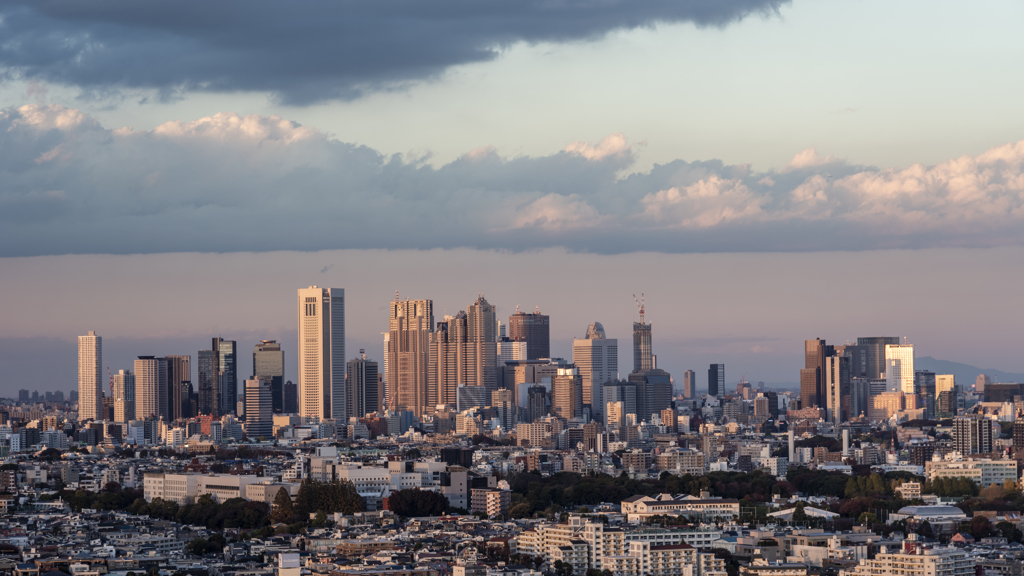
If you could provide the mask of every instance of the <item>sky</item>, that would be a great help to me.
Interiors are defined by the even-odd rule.
[[[1015,286],[1020,286],[1024,211],[1024,47],[1019,32],[1024,6],[1007,0],[982,3],[767,0],[478,3],[467,0],[304,2],[284,11],[270,2],[78,3],[55,0],[0,4],[0,244],[0,395],[22,388],[71,390],[75,385],[75,336],[94,329],[105,338],[105,364],[116,372],[140,354],[194,354],[215,335],[238,340],[241,350],[269,337],[295,350],[294,290],[313,284],[347,289],[347,350],[379,357],[389,298],[433,298],[436,311],[463,309],[481,292],[507,317],[517,305],[551,314],[553,353],[570,357],[571,341],[596,319],[628,350],[635,294],[645,293],[660,366],[675,374],[725,361],[728,381],[795,382],[802,363],[801,339],[820,337],[840,343],[865,335],[907,336],[923,356],[1021,372]]]

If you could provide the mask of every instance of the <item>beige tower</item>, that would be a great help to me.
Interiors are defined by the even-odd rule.
[[[102,338],[93,331],[88,331],[87,335],[78,337],[78,362],[79,420],[103,420],[102,376]]]
[[[607,339],[602,325],[598,322],[589,324],[585,338],[573,340],[573,364],[578,367],[582,382],[583,404],[591,406],[592,416],[601,412],[604,405],[602,392],[604,383],[617,379],[618,372],[617,357],[617,339]]]
[[[114,382],[114,393],[115,421],[121,423],[126,423],[131,420],[135,419],[135,375],[130,371],[120,370],[118,374],[113,376]]]
[[[557,373],[551,380],[551,413],[567,420],[582,416],[582,380],[576,367],[557,368]]]
[[[907,394],[915,394],[915,359],[914,346],[909,344],[886,344],[885,350],[887,390],[891,392],[901,392]]]
[[[489,398],[491,393],[497,388],[496,363],[496,308],[488,303],[482,295],[466,310],[467,332],[467,371],[465,385],[470,386],[483,386],[486,390],[485,398]]]
[[[457,406],[457,392],[459,385],[465,383],[467,370],[466,362],[467,342],[466,312],[460,311],[454,316],[445,316],[444,321],[437,323],[437,330],[430,334],[430,354],[428,370],[428,380],[427,403],[430,410],[439,405]]]
[[[389,409],[413,412],[418,419],[429,407],[428,396],[428,370],[430,354],[429,350],[434,319],[431,300],[399,300],[396,293],[396,299],[389,304],[389,335],[387,341],[387,355],[385,380],[388,387]]]
[[[298,327],[298,406],[300,416],[323,419],[334,418],[344,418],[346,413],[346,381],[344,290],[336,288],[323,288],[312,286],[306,289],[299,289],[297,301]]]

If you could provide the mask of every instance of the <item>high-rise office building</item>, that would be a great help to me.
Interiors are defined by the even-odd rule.
[[[216,364],[217,383],[219,404],[218,413],[222,415],[235,413],[237,408],[238,396],[237,359],[237,346],[234,340],[226,340],[219,337],[212,339],[212,348]]]
[[[634,383],[626,381],[617,381],[604,384],[602,393],[605,404],[606,411],[609,405],[615,403],[620,403],[621,405],[619,414],[625,423],[626,415],[631,414],[636,415],[638,411],[636,386]],[[605,411],[605,425],[610,426],[609,414]]]
[[[694,397],[696,381],[695,371],[691,370],[686,370],[683,374],[683,397],[686,399],[691,399]]]
[[[824,387],[824,381],[825,359],[835,355],[834,347],[826,344],[825,340],[819,339],[805,340],[805,367],[800,371],[801,397],[801,408],[818,407],[827,408],[826,393]]]
[[[515,341],[525,341],[527,345],[527,360],[534,360],[544,358],[550,358],[550,335],[549,316],[540,314],[539,307],[534,313],[518,312],[510,316],[508,326],[508,337]]]
[[[556,375],[552,378],[551,389],[551,414],[567,419],[582,417],[582,380],[576,367],[558,368]]]
[[[396,299],[389,303],[389,322],[388,359],[386,366],[389,373],[385,376],[390,392],[394,397],[394,409],[400,411],[411,411],[419,419],[428,408],[428,372],[430,355],[429,344],[434,321],[432,300],[399,300],[396,293]]]
[[[671,406],[672,400],[672,384],[670,374],[660,369],[654,369],[641,372],[633,371],[628,377],[628,381],[635,385],[636,412],[637,422],[645,421],[650,422],[653,415],[659,414],[664,409]]]
[[[490,407],[497,411],[497,417],[503,430],[514,430],[517,423],[518,407],[514,397],[513,391],[508,389],[498,389],[493,392],[491,398]]]
[[[299,415],[324,419],[344,416],[347,412],[345,382],[346,359],[345,354],[345,323],[344,290],[335,288],[310,287],[298,290],[298,346],[297,356],[299,377],[298,388]]]
[[[103,420],[102,363],[102,338],[93,331],[88,331],[87,335],[78,337],[78,387],[79,397],[78,410],[79,420]]]
[[[861,377],[851,378],[850,391],[850,418],[868,417],[870,413],[870,405],[872,396],[871,391],[871,379]]]
[[[426,403],[429,411],[440,405],[456,406],[458,402],[458,387],[466,382],[467,360],[467,314],[461,310],[453,316],[445,316],[444,320],[438,323],[435,331],[429,335],[428,381]]]
[[[724,397],[725,381],[725,373],[724,364],[710,364],[708,371],[708,395],[719,398]]]
[[[273,340],[263,340],[254,346],[253,357],[253,379],[263,380],[269,383],[271,391],[273,413],[281,413],[284,409],[283,391],[285,362],[284,354],[279,343]]]
[[[528,388],[527,395],[528,393],[527,410],[529,422],[532,423],[537,421],[548,414],[547,402],[548,398],[547,388],[542,385],[533,385]]]
[[[186,399],[182,395],[182,383],[191,381],[191,357],[187,355],[169,355],[165,357],[167,364],[168,396],[167,411],[164,415],[166,420],[173,421],[186,417],[183,410]]]
[[[652,344],[652,323],[640,322],[633,322],[633,344],[634,372],[640,372],[653,369],[655,366]]]
[[[167,362],[165,358],[159,358],[152,356],[139,356],[134,363],[135,385],[135,418],[142,420],[160,417],[166,413],[167,397]]]
[[[823,388],[825,395],[826,421],[838,424],[848,421],[849,417],[851,400],[850,395],[850,368],[851,358],[844,356],[827,356],[825,360],[824,369]]]
[[[937,377],[935,373],[930,371],[915,370],[915,387],[918,398],[917,406],[925,408],[925,419],[934,419],[936,415],[937,381]]]
[[[907,344],[886,344],[885,351],[887,390],[895,392],[902,392],[906,394],[915,394],[915,361],[914,346]]]
[[[289,380],[284,384],[284,414],[298,414],[298,388],[296,384]]]
[[[349,408],[348,418],[356,417],[361,418],[380,409],[381,398],[378,391],[378,363],[372,360],[367,359],[366,354],[361,352],[361,357],[349,361],[346,373],[347,382],[346,387],[349,394],[348,404]]]
[[[953,392],[955,385],[955,376],[951,374],[938,374],[935,376],[936,388],[936,396],[942,392],[948,391]]]
[[[184,418],[192,418],[198,415],[196,411],[197,405],[196,395],[191,381],[182,381],[181,386],[182,412]]]
[[[847,344],[833,346],[833,351],[836,356],[842,356],[850,358],[849,362],[851,378],[869,378],[868,357],[869,356],[867,347]]]
[[[497,388],[496,365],[496,309],[481,294],[476,301],[466,309],[467,337],[467,363],[466,386],[483,386],[486,390],[485,398],[489,399],[491,394]],[[527,339],[528,349],[529,355],[529,343]]]
[[[246,420],[245,429],[246,434],[251,440],[260,438],[269,439],[273,438],[273,419],[272,392],[270,383],[264,380],[256,379],[246,379],[245,384],[245,416]]]
[[[886,366],[885,345],[900,344],[898,337],[859,337],[857,340],[857,346],[862,347],[866,349],[866,363],[867,377],[873,379],[885,378]]]
[[[600,322],[593,322],[588,327],[585,338],[573,340],[573,364],[577,366],[582,380],[583,394],[583,404],[591,406],[591,415],[600,413],[603,409],[602,389],[605,382],[617,380],[618,376],[617,351],[617,339],[607,339],[604,329]]]
[[[199,402],[199,413],[205,415],[220,416],[220,393],[217,381],[217,360],[213,350],[199,350],[197,358],[198,394]]]
[[[993,452],[993,423],[988,419],[980,415],[956,416],[953,422],[953,446],[955,450],[965,457],[971,454],[987,454]]]
[[[115,413],[114,421],[121,423],[126,423],[135,418],[135,379],[133,371],[119,370],[119,373],[113,376],[114,384],[113,396]]]

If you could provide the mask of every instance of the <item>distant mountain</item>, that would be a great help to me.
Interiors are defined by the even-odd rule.
[[[940,360],[928,356],[915,359],[915,369],[934,371],[937,374],[954,374],[956,383],[966,389],[973,385],[979,374],[987,374],[993,382],[1024,382],[1024,374],[1007,372],[994,369],[984,369],[962,363]]]

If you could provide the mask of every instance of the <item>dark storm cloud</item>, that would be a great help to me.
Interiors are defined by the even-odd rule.
[[[850,250],[1021,244],[1024,219],[1024,141],[997,147],[977,156],[965,156],[935,165],[888,169],[853,166],[806,149],[781,169],[757,173],[748,166],[678,160],[630,175],[634,150],[623,134],[614,134],[595,144],[578,142],[547,156],[506,158],[489,148],[476,149],[443,166],[435,167],[340,141],[284,119],[222,113],[190,122],[168,122],[151,131],[109,130],[75,109],[35,104],[0,111],[0,256],[94,253],[220,252],[357,248],[418,249],[461,247],[518,251],[558,246],[596,253]]]
[[[251,1],[186,1],[168,2],[52,0],[4,3],[0,8],[0,66],[10,76],[76,86],[98,93],[123,88],[157,89],[166,97],[181,91],[268,91],[287,103],[302,104],[337,98],[354,98],[367,91],[393,88],[431,77],[454,65],[491,60],[504,47],[517,42],[559,42],[596,39],[613,30],[652,26],[658,23],[691,22],[699,26],[722,26],[752,14],[769,14],[790,0],[524,0],[499,2],[483,0],[335,0],[287,2]]]

